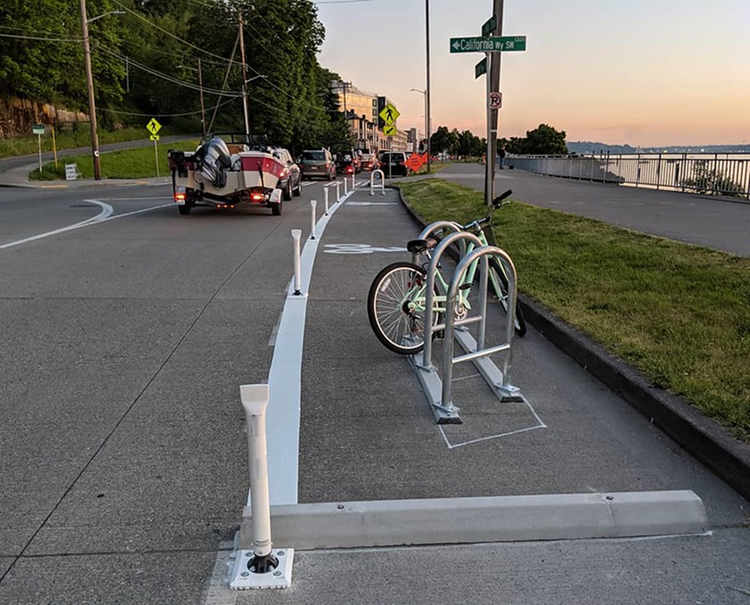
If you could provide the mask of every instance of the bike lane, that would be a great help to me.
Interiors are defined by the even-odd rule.
[[[471,590],[473,602],[562,602],[576,598],[583,603],[606,597],[615,602],[647,602],[658,591],[669,603],[727,590],[745,576],[737,560],[750,554],[744,522],[748,503],[689,456],[631,408],[530,328],[526,338],[514,340],[512,383],[521,389],[534,413],[524,404],[502,404],[467,364],[456,367],[453,402],[461,408],[462,425],[437,426],[409,361],[380,345],[367,320],[366,301],[371,280],[388,263],[411,258],[404,245],[420,233],[393,191],[373,196],[360,189],[338,208],[320,239],[308,297],[302,370],[299,469],[299,503],[310,503],[491,496],[692,490],[701,498],[708,514],[708,534],[659,540],[571,541],[540,543],[351,550],[347,551],[299,551],[295,560],[295,593],[278,597],[279,602],[307,602],[316,596],[355,602],[433,602],[437,595],[457,603]],[[243,593],[238,603],[270,602],[267,597]],[[448,562],[458,559],[461,578],[445,573]],[[498,304],[488,312],[498,326],[502,322]],[[725,571],[717,576],[715,566],[701,563],[710,559]],[[565,574],[579,575],[585,580],[569,582]],[[440,360],[440,341],[436,341],[435,360]],[[513,577],[497,576],[500,567]],[[485,564],[472,566],[480,558]]]

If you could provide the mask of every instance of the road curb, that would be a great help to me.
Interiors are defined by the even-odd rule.
[[[701,499],[691,490],[674,491],[534,495],[319,503],[271,506],[273,543],[298,550],[449,544],[461,544],[522,541],[619,538],[696,534],[705,533],[707,526],[707,516]],[[252,550],[254,546],[251,511],[245,508],[237,550]]]
[[[750,445],[738,440],[719,424],[705,416],[683,399],[651,384],[642,374],[607,351],[598,343],[578,330],[569,326],[538,302],[519,294],[518,303],[522,309],[526,320],[552,343],[615,393],[624,399],[690,454],[744,497],[750,500]],[[400,188],[394,187],[398,190],[400,200],[413,220],[422,228],[428,223],[410,207],[404,198]]]

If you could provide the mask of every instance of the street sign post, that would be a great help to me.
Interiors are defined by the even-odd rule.
[[[158,144],[157,142],[160,138],[157,133],[161,130],[162,126],[155,118],[152,118],[145,127],[151,134],[149,138],[154,142],[155,155],[156,171],[156,177],[159,178],[158,151]]]
[[[44,124],[34,124],[32,127],[32,133],[38,135],[38,149],[39,169],[40,175],[42,171],[42,163],[41,140],[41,135],[45,134],[45,128]]]
[[[455,53],[478,52],[493,52],[526,51],[526,36],[512,36],[510,37],[463,37],[450,39],[450,52]]]

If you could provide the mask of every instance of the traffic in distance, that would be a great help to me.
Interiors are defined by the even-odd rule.
[[[356,149],[331,150],[327,149],[304,150],[296,159],[287,149],[270,144],[265,136],[248,135],[243,133],[216,133],[204,136],[195,152],[169,150],[168,156],[173,188],[173,197],[181,215],[188,215],[195,206],[208,206],[216,208],[233,208],[238,205],[253,205],[268,208],[274,216],[281,215],[284,202],[301,195],[302,180],[318,178],[332,182],[338,175],[348,176],[381,168],[387,177],[406,176],[410,170],[417,171],[426,160],[423,156],[401,152],[380,152],[377,156],[368,150]]]

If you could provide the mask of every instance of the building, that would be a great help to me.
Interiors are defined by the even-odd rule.
[[[338,95],[339,105],[347,117],[347,123],[355,141],[355,147],[367,152],[372,152],[378,148],[377,122],[378,118],[378,96],[361,91],[348,82],[339,82],[334,85],[334,90]]]
[[[334,84],[333,91],[337,94],[340,108],[345,113],[349,129],[353,136],[355,148],[367,152],[375,152],[384,150],[405,151],[410,151],[413,147],[407,142],[408,136],[406,131],[401,131],[396,123],[397,131],[394,136],[386,136],[383,131],[385,124],[379,116],[380,112],[387,104],[396,105],[386,97],[364,92],[353,86],[351,82],[340,81]]]

